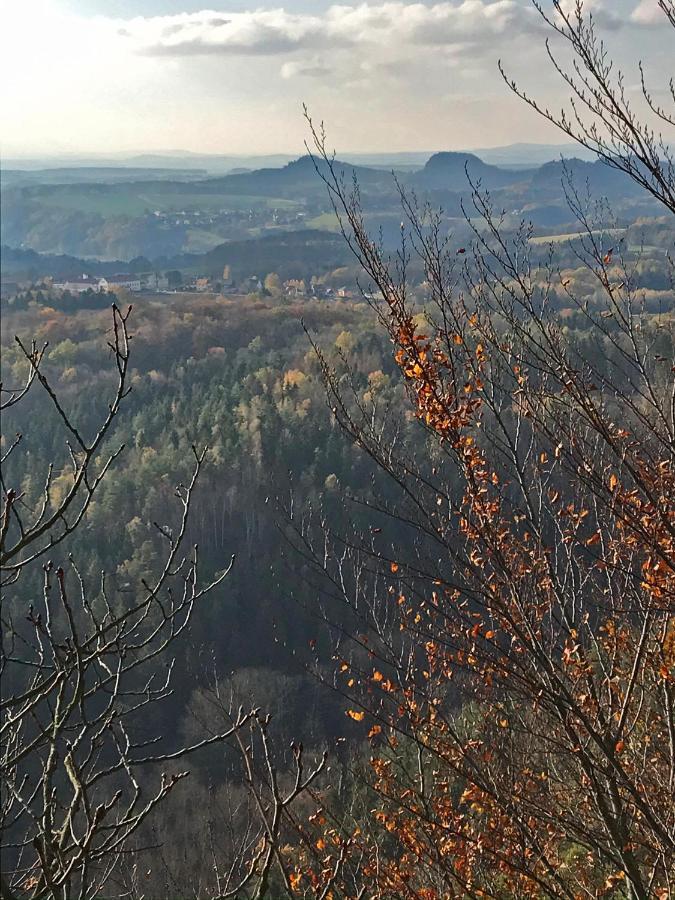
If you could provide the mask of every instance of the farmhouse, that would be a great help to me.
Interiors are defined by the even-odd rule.
[[[283,284],[287,295],[297,297],[305,294],[306,287],[304,280],[296,279],[290,279]]]
[[[84,275],[80,276],[82,277],[65,280],[61,282],[54,282],[53,287],[57,289],[67,291],[71,293],[81,293],[90,290],[96,291],[105,290],[101,286],[101,279]]]

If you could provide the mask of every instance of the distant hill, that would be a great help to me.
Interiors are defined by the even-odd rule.
[[[249,240],[228,242],[218,246],[204,254],[185,254],[175,258],[156,260],[157,265],[166,268],[189,269],[216,278],[221,277],[224,266],[229,265],[233,279],[240,280],[251,275],[264,277],[268,272],[274,271],[283,278],[304,277],[327,272],[353,262],[353,258],[341,235],[314,229],[303,229]]]
[[[171,168],[97,167],[85,167],[38,169],[29,170],[5,168],[0,169],[0,181],[3,188],[33,185],[52,185],[75,184],[110,184],[136,182],[175,181],[179,175],[185,181],[201,180],[209,176],[206,169],[192,169],[178,170]]]
[[[626,174],[612,167],[601,160],[589,161],[575,158],[562,161],[555,161],[544,164],[533,173],[531,181],[533,188],[538,192],[546,190],[560,194],[561,184],[571,178],[577,188],[586,191],[588,186],[592,194],[606,196],[610,198],[617,196],[630,197],[641,197],[645,192]]]
[[[132,168],[151,169],[165,169],[182,171],[199,170],[212,174],[224,174],[236,168],[259,168],[263,166],[282,166],[295,158],[290,154],[276,154],[265,156],[240,156],[213,154],[200,154],[175,151],[164,153],[150,153],[133,155],[119,154],[83,156],[71,155],[59,157],[29,158],[7,158],[2,162],[6,168],[24,171],[31,171],[49,169],[83,169],[114,168],[120,170]]]
[[[110,275],[130,270],[130,262],[118,260],[103,262],[66,255],[41,254],[31,250],[16,248],[4,245],[0,249],[0,259],[3,277],[25,278],[54,277],[74,277],[93,272],[103,275]]]
[[[320,172],[326,172],[326,164],[307,155],[290,162],[281,168],[264,168],[239,174],[232,174],[217,178],[208,179],[206,184],[219,192],[252,196],[272,196],[294,199],[300,196],[325,195],[326,188],[317,174],[317,166]],[[363,166],[358,166],[342,161],[335,161],[335,170],[344,173],[345,180],[350,181],[355,176],[364,191],[375,187],[391,192],[393,188],[390,172]]]
[[[579,158],[588,161],[594,161],[596,155],[575,143],[568,142],[559,144],[516,143],[509,145],[497,147],[473,149],[471,152],[489,164],[507,168],[531,168],[542,165],[551,161],[559,161],[561,157],[566,159]]]
[[[255,242],[286,240],[289,234],[308,229],[335,230],[335,221],[325,185],[315,169],[325,173],[325,164],[306,155],[278,167],[271,166],[213,177],[196,170],[88,168],[43,171],[3,175],[1,242],[47,253],[115,260],[140,256],[170,259],[224,246],[250,247]],[[628,221],[655,214],[653,202],[626,176],[602,162],[573,158],[548,162],[533,168],[507,168],[491,164],[473,153],[444,151],[433,154],[419,171],[397,170],[398,182],[439,208],[455,229],[470,191],[466,176],[491,192],[494,202],[515,221],[525,218],[544,228],[563,226],[573,218],[564,195],[565,172],[570,172],[579,192],[596,200],[607,198],[615,216]],[[356,177],[367,221],[381,227],[389,243],[396,239],[401,207],[397,187],[389,170],[342,160],[333,164],[348,186]],[[12,176],[29,180],[11,183]]]
[[[254,239],[224,243],[203,254],[183,254],[172,257],[161,257],[151,261],[142,257],[129,261],[100,261],[65,255],[41,254],[34,251],[3,246],[0,250],[3,278],[36,279],[40,277],[73,277],[88,273],[111,275],[121,271],[141,271],[177,269],[191,271],[219,279],[225,266],[229,266],[233,278],[238,281],[251,275],[263,277],[270,271],[276,271],[282,278],[303,277],[324,273],[353,262],[353,258],[342,237],[333,233],[312,229],[303,229]]]
[[[143,154],[131,157],[125,163],[141,167],[167,167],[175,169],[201,169],[212,174],[226,173],[236,169],[255,169],[263,166],[280,167],[293,159],[293,155],[287,154],[274,154],[263,156],[242,156],[207,154]]]
[[[474,154],[454,152],[440,152],[433,155],[427,162],[423,169],[411,176],[410,181],[414,186],[431,190],[468,191],[467,174],[474,183],[480,181],[482,187],[489,190],[504,187],[527,179],[532,174],[529,170],[525,172],[514,172],[489,165]]]
[[[279,168],[294,160],[296,156],[290,153],[260,154],[201,153],[170,149],[156,152],[95,154],[82,155],[74,154],[30,158],[24,157],[5,158],[4,167],[20,170],[87,167],[146,168],[164,168],[184,170],[201,169],[213,174],[224,174],[238,168],[255,169],[275,167]],[[556,144],[543,144],[522,142],[498,147],[468,148],[460,152],[474,154],[491,165],[529,167],[564,157],[578,156],[584,159],[593,159],[592,154],[572,143]],[[386,168],[423,166],[436,151],[431,148],[427,150],[374,152],[370,151],[342,153],[340,157],[350,164]]]

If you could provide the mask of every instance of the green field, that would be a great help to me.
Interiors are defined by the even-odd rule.
[[[530,243],[534,245],[544,245],[552,243],[560,243],[577,239],[587,236],[588,232],[576,232],[556,235],[543,235],[531,238]],[[609,229],[600,229],[592,230],[590,234],[595,235],[620,236],[624,234],[626,230],[625,228],[611,228]]]
[[[198,228],[189,228],[186,234],[186,241],[184,245],[184,251],[191,253],[202,253],[207,252],[225,241],[224,237],[214,232]]]
[[[48,207],[77,211],[109,217],[124,215],[135,217],[154,211],[171,212],[198,210],[208,211],[229,210],[233,211],[252,208],[281,209],[294,209],[300,204],[288,199],[206,192],[190,192],[171,190],[162,190],[160,185],[149,188],[144,184],[140,189],[131,184],[104,191],[92,190],[91,186],[85,185],[65,186],[61,189],[38,194],[35,198]]]
[[[313,218],[308,220],[306,224],[308,228],[323,230],[339,233],[340,228],[335,213],[331,211],[329,212],[323,213]]]

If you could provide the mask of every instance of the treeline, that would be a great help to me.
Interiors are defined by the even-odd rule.
[[[27,310],[32,305],[45,312],[51,309],[66,312],[74,312],[80,310],[98,310],[109,309],[111,305],[117,298],[113,292],[88,290],[75,293],[67,290],[55,291],[46,286],[42,288],[38,288],[20,292],[3,302],[3,308],[6,304],[7,311]]]

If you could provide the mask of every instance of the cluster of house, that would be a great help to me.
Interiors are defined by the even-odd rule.
[[[85,274],[79,277],[52,283],[52,288],[67,291],[71,293],[80,293],[91,290],[98,292],[124,290],[131,292],[138,292],[142,290],[164,290],[169,286],[166,276],[154,272],[137,274],[119,274],[106,277],[100,276],[89,276]]]
[[[124,273],[108,276],[92,276],[87,274],[61,280],[44,279],[41,286],[75,294],[91,291],[98,292],[108,292],[124,291],[132,293],[144,291],[168,291],[171,282],[167,275],[155,272],[133,274]],[[222,281],[206,277],[190,277],[184,280],[180,272],[168,272],[172,276],[171,289],[175,290],[232,294],[246,292],[260,292],[264,290],[263,280],[257,275],[253,275],[236,285],[232,279],[229,266],[224,267]],[[346,286],[334,288],[321,284],[313,278],[308,281],[301,279],[290,279],[278,284],[281,291],[289,298],[315,297],[350,299],[354,297],[354,292]],[[10,287],[3,282],[3,297],[6,293],[5,286]]]
[[[223,273],[223,281],[214,280],[208,277],[198,277],[185,284],[185,288],[199,292],[214,292],[226,294],[249,292],[254,293],[262,292],[267,284],[266,280],[257,275],[252,275],[244,279],[237,285],[231,280],[230,267],[226,266]],[[313,279],[307,282],[303,279],[295,279],[291,278],[279,284],[280,289],[288,298],[313,297],[340,298],[349,299],[354,297],[354,292],[346,286],[333,288],[322,285]]]
[[[330,287],[319,284],[312,279],[307,287],[305,280],[299,279],[289,279],[283,283],[283,290],[287,297],[301,297],[305,296],[318,297],[349,299],[353,297],[354,293],[346,286],[335,288]]]

